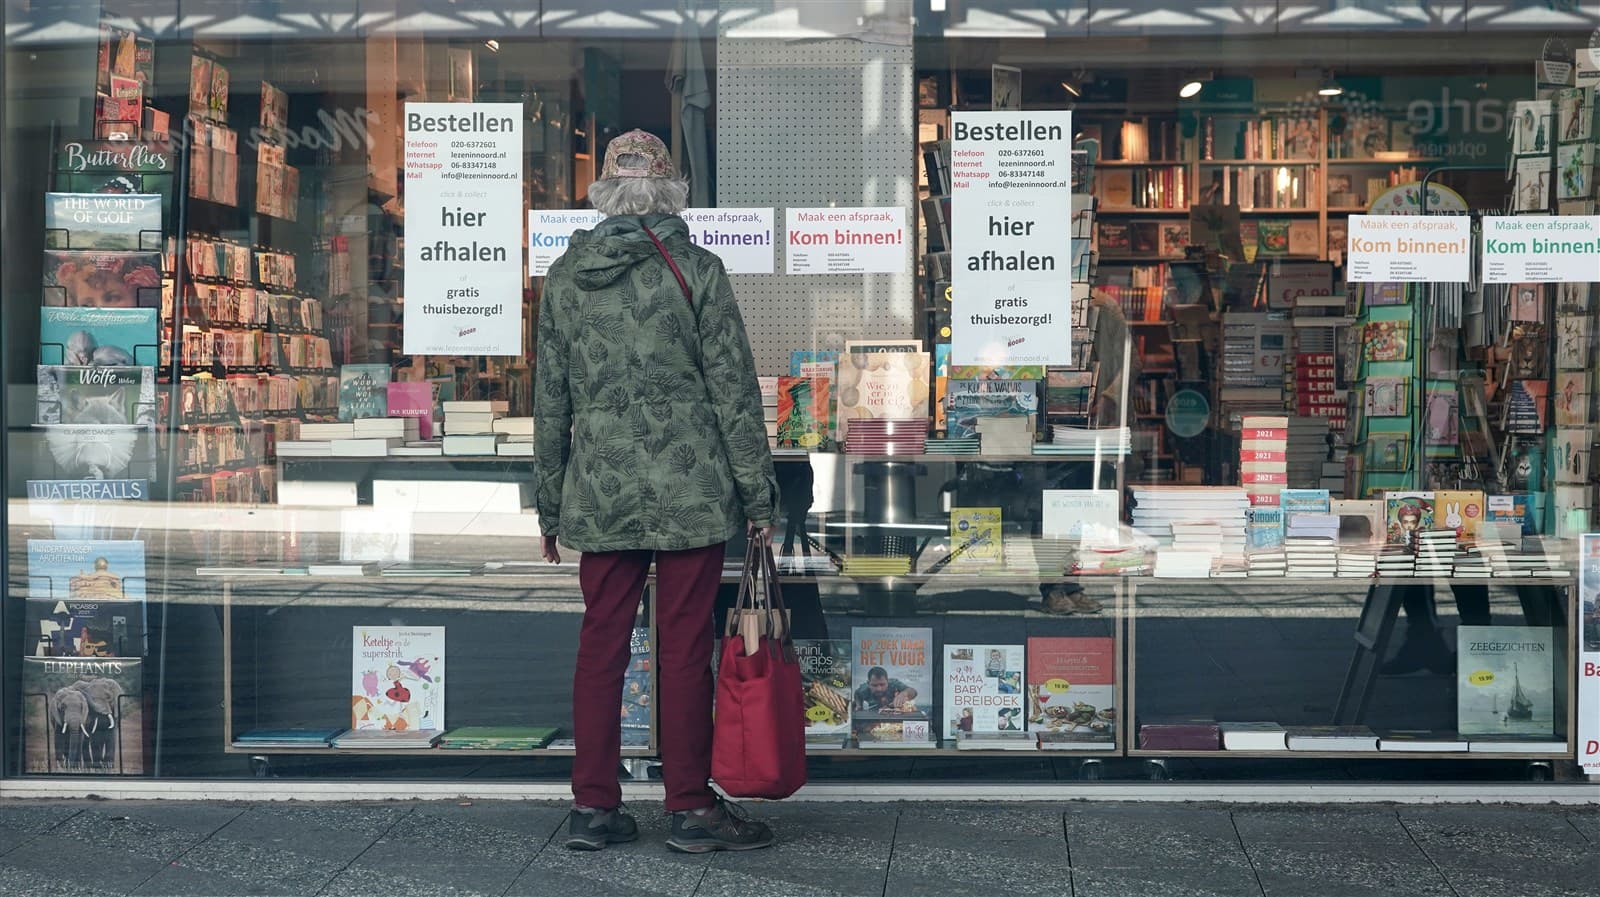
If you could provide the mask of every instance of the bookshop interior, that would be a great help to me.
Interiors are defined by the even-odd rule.
[[[688,232],[728,270],[753,350],[781,497],[772,546],[803,676],[811,779],[1051,783],[1111,781],[1593,782],[1600,769],[1600,524],[1595,520],[1599,282],[1600,4],[1590,2],[1213,4],[1068,0],[547,0],[523,5],[238,0],[176,15],[176,0],[7,1],[1,119],[5,588],[0,608],[0,772],[6,777],[564,780],[571,765],[573,670],[583,606],[574,551],[555,566],[539,558],[534,429],[536,326],[544,276],[574,236],[602,219],[587,200],[611,139],[638,127],[662,138],[689,182]],[[655,639],[646,600],[618,700],[627,777],[656,776]],[[736,594],[743,537],[729,544],[722,601]]]

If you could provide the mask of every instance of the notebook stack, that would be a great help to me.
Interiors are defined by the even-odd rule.
[[[1415,556],[1408,547],[1394,543],[1385,543],[1380,548],[1377,560],[1377,574],[1382,577],[1408,577],[1415,574]]]
[[[1280,494],[1288,481],[1287,470],[1288,417],[1248,415],[1242,419],[1240,458],[1241,483],[1247,493],[1250,507],[1280,507]]]
[[[1248,558],[1248,571],[1250,577],[1282,577],[1286,575],[1287,569],[1287,555],[1285,550],[1281,545],[1277,547],[1252,551]]]
[[[759,376],[758,383],[761,397],[765,430],[770,442],[776,441],[778,431],[778,376]]]
[[[1051,438],[1049,442],[1034,445],[1034,454],[1049,455],[1124,455],[1130,451],[1132,436],[1128,427],[1108,428],[1082,428],[1055,424],[1051,429]]]
[[[1570,574],[1559,553],[1559,549],[1546,547],[1537,540],[1531,539],[1522,544],[1505,550],[1497,562],[1495,568],[1495,576],[1524,577],[1564,577]]]
[[[1153,575],[1157,578],[1196,579],[1205,579],[1210,577],[1213,564],[1217,556],[1207,551],[1185,550],[1166,547],[1157,550]]]
[[[1319,485],[1329,449],[1329,423],[1326,417],[1289,417],[1287,421],[1287,444],[1286,455],[1288,479],[1287,484],[1294,487],[1309,488]]]
[[[534,452],[534,419],[530,417],[505,417],[493,420],[493,431],[504,436],[504,440],[496,445],[496,454],[503,456],[533,457]]]
[[[448,731],[439,741],[440,749],[465,750],[536,750],[544,747],[555,738],[558,731],[555,727],[522,726],[505,726],[501,727],[462,727]]]
[[[846,443],[849,454],[872,455],[924,455],[927,436],[928,421],[922,418],[908,419],[876,419],[857,418],[846,421]]]
[[[1151,571],[1151,553],[1141,546],[1097,547],[1082,546],[1077,549],[1076,554],[1068,570],[1070,575],[1093,576],[1097,575],[1126,576],[1146,575]]]
[[[1465,579],[1486,579],[1493,577],[1493,567],[1489,554],[1484,551],[1480,542],[1474,538],[1460,541],[1454,564],[1453,577]]]
[[[1449,578],[1453,573],[1458,546],[1458,539],[1456,531],[1452,529],[1424,531],[1418,534],[1414,575],[1421,577]]]
[[[506,414],[509,405],[503,401],[447,401],[442,404],[444,413],[442,453],[447,456],[496,456],[498,444],[506,440],[504,434],[496,432],[495,422]]]
[[[928,454],[975,456],[980,453],[980,440],[976,437],[961,437],[947,438],[926,438],[924,445],[924,451]]]
[[[335,438],[331,440],[332,455],[336,457],[387,457],[393,449],[402,447],[408,443],[419,441],[419,420],[414,417],[358,418],[351,422],[352,434],[347,438]]]

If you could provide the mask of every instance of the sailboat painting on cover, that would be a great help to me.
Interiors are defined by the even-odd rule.
[[[1469,738],[1487,740],[1502,737],[1510,739],[1532,736],[1548,738],[1555,736],[1554,676],[1555,658],[1553,629],[1545,627],[1509,626],[1460,626],[1457,631],[1457,657],[1458,731]]]

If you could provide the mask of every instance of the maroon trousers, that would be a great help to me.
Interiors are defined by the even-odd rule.
[[[649,565],[654,556],[657,575],[653,610],[657,629],[655,714],[668,813],[710,807],[716,798],[708,783],[711,768],[713,679],[710,665],[713,642],[711,619],[722,569],[725,542],[683,551],[625,551],[583,554],[578,572],[585,604],[574,684],[573,712],[576,747],[572,784],[577,805],[607,810],[620,804],[621,695],[629,655],[629,643]]]

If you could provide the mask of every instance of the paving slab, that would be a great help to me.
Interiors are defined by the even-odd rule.
[[[81,807],[49,803],[40,804],[4,802],[0,804],[0,857],[27,841],[48,831],[81,811]]]
[[[412,804],[352,805],[263,804],[250,807],[214,834],[216,838],[313,858],[338,861],[341,867],[357,857],[412,809]]]
[[[1402,807],[1398,813],[1412,838],[1436,865],[1460,897],[1495,897],[1519,894],[1534,897],[1575,894],[1593,894],[1600,885],[1600,852],[1560,814],[1528,808],[1502,807]]]
[[[1448,883],[1411,838],[1393,809],[1357,807],[1289,807],[1253,809],[1232,814],[1266,897],[1296,897],[1328,894],[1331,881],[1337,883],[1341,897],[1455,897]]]
[[[51,830],[49,836],[52,842],[70,841],[94,845],[99,848],[125,852],[136,856],[163,861],[175,859],[241,814],[243,808],[221,804],[197,804],[107,803],[84,809]]]
[[[219,835],[198,844],[163,869],[139,893],[160,893],[165,889],[177,893],[207,893],[207,888],[226,894],[314,895],[347,865],[345,861],[237,840]]]
[[[1019,895],[1058,895],[1071,892],[1072,873],[1061,818],[1062,806],[1032,805],[997,807],[974,804],[951,806],[906,804],[895,829],[894,851],[884,897],[916,897],[927,894],[992,896],[999,889]]]
[[[772,826],[777,840],[773,847],[755,851],[714,853],[695,897],[747,897],[754,894],[792,894],[796,897],[882,897],[889,866],[898,812],[896,805],[805,804],[791,803],[765,805],[752,803],[746,806],[749,812]]]
[[[164,859],[144,856],[114,847],[102,846],[73,839],[38,837],[6,854],[0,863],[9,870],[7,878],[55,888],[64,894],[72,894],[74,888],[89,889],[103,896],[127,894],[158,873],[167,864]],[[30,883],[26,888],[10,891],[0,890],[4,894],[35,894]]]
[[[78,884],[61,880],[61,876],[46,873],[38,869],[9,866],[4,859],[0,859],[0,894],[13,895],[28,895],[32,897],[104,897],[108,894],[121,893],[116,891],[108,891],[101,885]]]
[[[1159,891],[1171,888],[1189,888],[1205,894],[1260,895],[1260,886],[1227,809],[1138,805],[1082,805],[1068,809],[1065,815],[1066,833],[1078,894],[1119,894],[1131,888]]]
[[[1600,810],[1570,812],[1565,815],[1569,823],[1573,826],[1593,845],[1600,846]]]
[[[353,862],[328,889],[334,892],[349,878],[364,878],[367,873],[410,881],[432,881],[468,892],[503,893],[547,844],[553,832],[566,816],[566,810],[552,808],[504,807],[460,807],[452,805],[424,805],[401,818]]]

